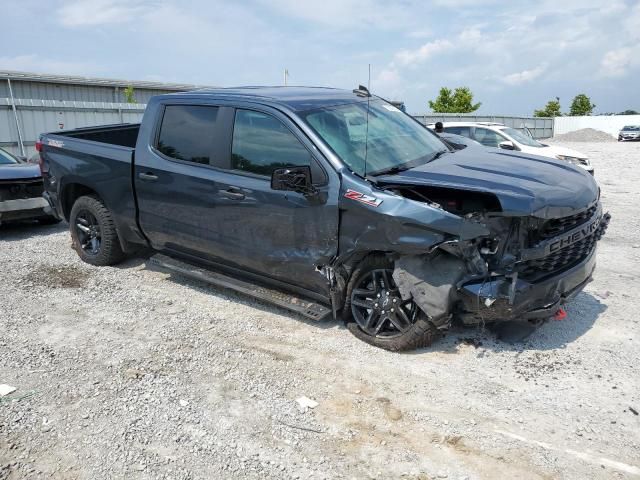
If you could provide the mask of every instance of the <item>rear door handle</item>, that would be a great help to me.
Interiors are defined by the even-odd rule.
[[[242,200],[246,197],[245,196],[241,189],[237,187],[230,187],[226,190],[221,191],[221,194],[225,196],[230,199],[238,200]]]
[[[150,181],[154,181],[158,180],[158,176],[155,175],[155,174],[148,172],[146,173],[139,173],[138,176],[141,180]]]

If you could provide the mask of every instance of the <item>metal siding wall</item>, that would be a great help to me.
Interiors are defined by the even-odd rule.
[[[13,114],[11,107],[7,106],[0,106],[0,147],[4,143],[12,142],[16,141],[17,137],[17,133],[16,126]]]
[[[605,132],[616,138],[619,131],[626,125],[640,125],[640,115],[616,115],[614,116],[575,116],[557,117],[555,120],[555,133],[556,135],[570,132],[586,128],[591,128]]]
[[[121,123],[136,123],[141,121],[146,104],[152,96],[176,92],[176,89],[134,88],[135,104],[124,104],[123,87],[93,85],[69,84],[43,81],[41,82],[12,78],[11,83],[26,152],[30,156],[35,150],[33,146],[41,133],[84,127]],[[7,81],[3,79],[0,83],[0,146],[13,153],[20,154],[15,118],[11,108]],[[86,104],[72,102],[91,102]]]
[[[430,123],[434,123],[438,121],[447,122],[457,121],[480,122],[493,122],[500,123],[513,128],[521,128],[525,126],[530,129],[535,138],[549,138],[553,136],[554,122],[553,118],[528,117],[514,116],[480,115],[468,114],[426,114],[414,116],[419,120],[426,125]]]
[[[72,108],[65,106],[60,108],[53,105],[23,106],[18,101],[17,110],[23,134],[25,148],[28,157],[35,152],[34,145],[41,133],[85,127],[119,123],[136,123],[141,121],[146,104],[127,105],[112,103],[104,103],[98,108],[76,106]],[[5,149],[15,154],[20,154],[20,150],[17,140],[17,131],[14,117],[10,105],[0,105],[0,146]]]

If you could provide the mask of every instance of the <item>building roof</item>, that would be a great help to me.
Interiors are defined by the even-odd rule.
[[[121,87],[132,86],[135,88],[182,91],[203,88],[203,86],[188,84],[182,84],[155,82],[100,78],[64,75],[47,74],[2,70],[0,70],[0,80],[23,81],[82,85],[87,85],[111,87]]]

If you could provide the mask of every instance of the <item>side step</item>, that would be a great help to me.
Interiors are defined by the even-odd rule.
[[[205,282],[220,287],[233,290],[298,313],[313,320],[320,320],[331,313],[331,308],[315,302],[297,297],[293,295],[258,285],[207,269],[161,254],[155,254],[148,260],[151,264],[165,270],[182,275],[189,278]]]

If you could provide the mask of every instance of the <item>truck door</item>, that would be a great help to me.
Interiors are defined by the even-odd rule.
[[[326,279],[316,270],[316,266],[326,264],[337,253],[339,217],[337,203],[339,192],[339,181],[335,171],[322,167],[311,143],[288,118],[276,111],[245,109],[238,108],[235,112],[231,137],[231,152],[229,164],[217,177],[218,186],[215,207],[218,222],[217,250],[223,252],[226,260],[244,269],[258,272],[269,277],[326,294]],[[306,165],[311,167],[313,181],[319,191],[317,195],[307,197],[299,193],[272,190],[270,183],[271,173],[276,168]]]
[[[158,119],[155,125],[143,124],[136,151],[134,177],[139,215],[139,225],[155,250],[163,251],[175,250],[187,254],[200,255],[204,252],[215,255],[217,228],[215,209],[217,190],[215,162],[228,157],[228,143],[223,125],[227,116],[232,119],[233,109],[212,105],[175,104],[169,105],[150,105]],[[149,117],[154,114],[152,110],[148,113]]]

